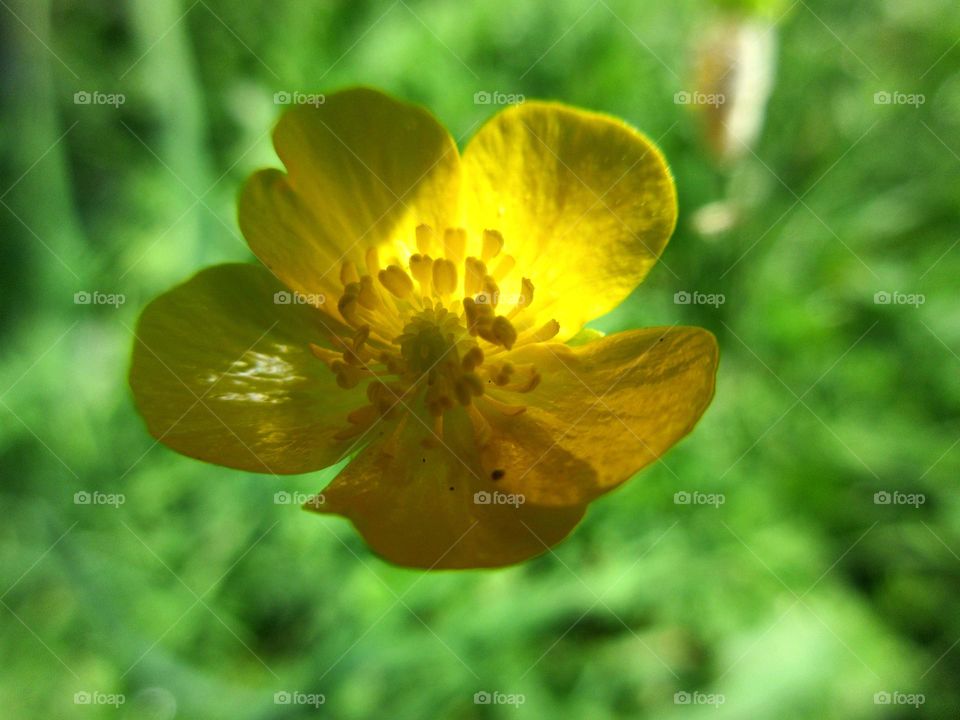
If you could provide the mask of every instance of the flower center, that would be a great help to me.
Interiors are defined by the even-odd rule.
[[[482,398],[484,408],[514,415],[526,408],[501,395],[528,392],[537,385],[541,377],[533,365],[514,365],[500,357],[516,346],[548,340],[556,335],[560,327],[553,319],[541,328],[526,328],[533,320],[522,315],[533,300],[534,286],[528,278],[522,278],[517,295],[501,294],[498,284],[515,268],[515,258],[502,252],[504,241],[499,231],[485,230],[481,238],[474,238],[475,255],[467,255],[470,238],[463,228],[447,228],[441,237],[429,226],[421,225],[416,228],[416,252],[409,252],[407,258],[395,257],[383,268],[377,248],[367,250],[363,275],[351,261],[343,263],[339,277],[344,288],[336,306],[351,332],[331,337],[335,350],[310,345],[314,354],[328,365],[342,388],[353,388],[364,380],[370,404],[348,415],[351,426],[339,435],[344,439],[359,435],[382,416],[392,416],[422,399],[441,433],[443,413],[462,405],[480,422],[474,402]]]

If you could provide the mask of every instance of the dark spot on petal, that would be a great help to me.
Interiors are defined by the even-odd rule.
[[[502,479],[505,475],[505,471],[502,469],[494,469],[491,474],[491,479],[495,481]]]
[[[421,460],[422,463],[425,463],[426,462],[426,458],[424,457],[422,457]]]
[[[455,488],[452,486],[448,488],[450,492],[451,491],[454,491]]]

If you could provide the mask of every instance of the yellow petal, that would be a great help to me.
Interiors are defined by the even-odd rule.
[[[471,423],[462,407],[445,413],[442,444],[433,433],[433,421],[423,410],[405,420],[386,421],[375,432],[377,439],[362,451],[322,493],[325,503],[307,508],[321,513],[335,513],[349,517],[371,548],[385,559],[400,565],[432,569],[495,567],[519,562],[540,554],[567,536],[583,516],[585,506],[545,507],[502,493],[495,482],[479,474],[480,463],[475,448]],[[546,474],[551,469],[546,464],[534,472]]]
[[[487,123],[469,143],[463,155],[463,210],[467,227],[477,236],[485,229],[498,229],[505,241],[503,252],[516,257],[516,266],[500,287],[519,287],[521,274],[529,276],[538,290],[532,309],[541,323],[553,317],[560,322],[560,340],[573,336],[584,323],[615,308],[642,280],[658,258],[674,229],[677,213],[675,186],[664,159],[652,142],[620,120],[552,103],[531,102],[505,110]]]
[[[587,502],[616,487],[662,455],[693,428],[713,398],[719,351],[713,334],[699,328],[677,327],[644,329],[615,334],[575,348],[551,342],[523,347],[507,356],[513,364],[533,363],[543,378],[534,390],[526,393],[507,393],[488,385],[488,394],[508,403],[526,405],[526,412],[515,416],[490,414],[493,441],[500,448],[502,476],[498,484],[504,492],[523,493],[533,504],[562,506]],[[545,465],[550,472],[538,472]]]
[[[274,131],[274,145],[289,174],[274,170],[255,172],[243,189],[239,203],[239,225],[253,252],[291,288],[306,293],[335,293],[344,261],[352,261],[358,268],[366,268],[366,250],[379,245],[386,266],[398,258],[403,264],[416,247],[416,225],[425,223],[437,229],[450,226],[459,188],[459,153],[451,136],[426,110],[365,88],[354,88],[327,96],[325,104],[295,106],[285,112]]]
[[[257,265],[234,264],[210,267],[148,304],[138,322],[129,379],[137,407],[153,436],[176,451],[204,461],[253,472],[274,473],[304,473],[334,464],[350,447],[332,437],[345,427],[347,413],[365,403],[362,387],[350,392],[336,386],[334,375],[309,349],[309,343],[324,344],[328,328],[337,331],[336,322],[316,308],[291,301],[293,296],[270,273]]]

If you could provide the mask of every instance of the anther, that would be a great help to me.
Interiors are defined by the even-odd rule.
[[[468,257],[465,262],[464,294],[467,296],[472,296],[478,293],[482,286],[483,279],[486,275],[486,266],[484,262],[474,257]]]
[[[413,291],[414,287],[413,282],[407,273],[403,269],[396,265],[390,265],[386,269],[379,272],[378,277],[381,284],[392,294],[399,299],[404,299]]]
[[[461,361],[461,366],[464,371],[470,372],[483,364],[484,356],[483,351],[477,346],[473,346],[465,353]]]
[[[375,407],[371,405],[367,405],[347,413],[347,418],[349,422],[359,425],[367,425],[378,419],[379,413]]]
[[[482,323],[478,323],[477,331],[480,336],[494,344],[503,346],[506,350],[511,350],[517,338],[517,333],[515,329],[508,319],[504,316],[496,316],[491,323],[487,327]]]
[[[518,338],[518,344],[522,345],[530,343],[535,343],[544,342],[552,339],[559,333],[560,325],[555,319],[551,319],[542,326],[536,329],[527,331],[521,334]]]
[[[517,338],[517,332],[509,320],[503,316],[499,316],[494,320],[493,327],[493,331],[499,342],[502,345],[508,350],[512,348]]]
[[[498,255],[504,244],[504,240],[501,233],[495,230],[483,230],[483,240],[481,257],[484,262],[487,262]]]
[[[505,362],[491,371],[491,378],[496,385],[500,386],[504,386],[509,383],[514,371],[514,367],[510,362]]]
[[[484,397],[483,401],[487,403],[493,408],[503,414],[509,416],[515,416],[525,412],[527,406],[519,405],[513,405],[499,401],[487,394]]]
[[[420,285],[422,295],[429,296],[432,282],[432,271],[433,261],[429,255],[413,254],[409,261],[410,270],[414,277]]]
[[[534,297],[534,286],[532,282],[529,278],[523,277],[521,283],[521,295],[518,303],[518,307],[522,306],[526,307],[532,304]]]
[[[439,259],[434,262],[432,270],[433,274],[433,284],[436,291],[441,295],[451,295],[455,290],[457,286],[457,274],[456,265],[450,259]]]
[[[356,295],[353,295],[345,293],[338,301],[337,308],[343,318],[351,325],[355,327],[360,324],[357,314],[359,307]]]
[[[486,275],[482,281],[482,292],[486,295],[488,303],[494,308],[496,307],[499,301],[499,288],[496,281],[492,276]]]
[[[338,386],[344,389],[351,389],[357,385],[361,379],[370,375],[369,371],[340,361],[336,361],[331,364],[331,368],[336,374],[336,381]]]
[[[381,304],[379,295],[374,287],[372,276],[366,275],[360,279],[358,294],[358,299],[361,306],[370,310],[377,309]]]
[[[351,283],[355,283],[359,282],[360,277],[353,262],[349,261],[345,261],[341,267],[340,276],[341,283],[345,286]]]
[[[314,355],[329,367],[336,361],[342,359],[340,353],[317,345],[313,343],[309,343],[309,348]]]
[[[380,268],[379,255],[378,251],[376,247],[372,247],[367,250],[365,257],[365,260],[368,274],[375,277],[379,272]]]
[[[369,338],[371,329],[369,325],[364,325],[355,333],[353,341],[352,348],[355,353],[358,353],[362,351],[364,345]]]

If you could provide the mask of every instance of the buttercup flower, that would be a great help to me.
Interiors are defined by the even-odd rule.
[[[624,482],[687,434],[712,400],[718,355],[715,337],[700,328],[676,327],[633,330],[606,337],[582,330],[585,322],[616,307],[655,264],[676,224],[674,184],[660,152],[645,137],[616,119],[551,103],[531,102],[505,110],[484,125],[461,154],[451,136],[424,110],[368,89],[353,89],[328,96],[324,105],[291,107],[274,131],[274,146],[286,169],[254,173],[239,196],[239,227],[262,265],[232,264],[211,267],[151,302],[140,317],[130,373],[136,403],[152,435],[181,454],[232,468],[275,474],[311,472],[354,456],[309,509],[348,517],[376,553],[397,564],[430,568],[504,566],[537,555],[563,539],[581,519],[589,502]]]

